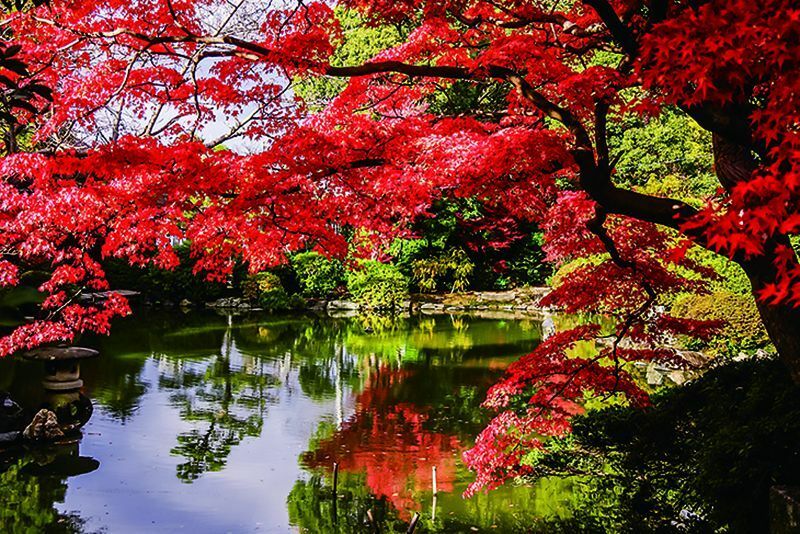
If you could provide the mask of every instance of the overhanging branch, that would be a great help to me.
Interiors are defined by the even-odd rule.
[[[638,54],[638,45],[632,32],[619,17],[611,4],[606,0],[584,0],[584,4],[589,5],[597,14],[606,26],[614,39],[630,57]]]

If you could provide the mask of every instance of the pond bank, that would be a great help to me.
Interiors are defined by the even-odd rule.
[[[456,293],[435,293],[413,294],[399,305],[396,310],[401,312],[444,313],[472,311],[503,311],[526,312],[540,314],[549,310],[541,306],[539,301],[551,291],[549,287],[528,287],[505,291],[475,291]],[[307,299],[304,308],[311,311],[367,311],[364,306],[352,300],[342,299],[321,300]],[[257,309],[245,299],[237,297],[228,297],[205,303],[207,308],[228,309]],[[187,301],[180,305],[192,305]]]

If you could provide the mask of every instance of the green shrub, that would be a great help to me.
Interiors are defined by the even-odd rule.
[[[615,139],[612,157],[617,157],[615,180],[618,184],[628,187],[640,187],[646,193],[668,196],[694,202],[714,193],[719,184],[713,172],[713,157],[711,149],[710,134],[681,112],[667,109],[659,117],[651,120],[630,116],[623,121],[610,126],[610,133]]]
[[[726,290],[720,290],[707,295],[687,294],[677,298],[671,308],[672,316],[703,320],[720,320],[725,321],[725,325],[719,335],[712,340],[707,348],[714,352],[722,354],[735,355],[740,351],[750,351],[767,346],[770,342],[762,323],[753,296],[734,293]]]
[[[262,272],[248,276],[242,284],[243,297],[262,308],[273,311],[286,310],[297,307],[297,301],[289,296],[282,284],[280,279],[276,274],[269,272]]]
[[[545,260],[545,253],[542,249],[544,242],[543,232],[533,232],[519,243],[512,247],[512,253],[507,261],[507,276],[511,284],[517,286],[544,284],[553,271],[553,265]]]
[[[556,449],[556,457],[537,467],[544,471],[547,466],[571,474],[588,462],[603,462],[597,472],[615,475],[594,477],[582,507],[606,524],[597,532],[714,532],[751,533],[768,531],[770,486],[779,485],[797,486],[800,482],[800,458],[797,447],[800,436],[800,387],[794,384],[780,361],[771,359],[752,359],[720,366],[682,387],[667,388],[652,398],[653,406],[646,410],[619,406],[589,412],[573,420],[574,433],[569,438],[575,445],[571,454]]]
[[[396,238],[391,244],[389,248],[389,253],[392,258],[392,264],[396,266],[403,274],[410,278],[413,278],[413,271],[412,266],[415,261],[421,258],[425,257],[431,253],[429,247],[428,240],[424,239],[408,239]]]
[[[439,289],[448,289],[452,292],[458,292],[466,290],[469,284],[469,278],[474,269],[474,265],[464,251],[460,249],[450,249],[449,251],[436,256],[414,260],[412,264],[413,277],[421,291],[430,292]]]
[[[335,259],[329,259],[317,252],[304,252],[294,255],[291,259],[291,264],[294,271],[303,296],[322,299],[330,297],[336,293],[337,289],[345,284],[345,273],[342,263]]]
[[[347,288],[355,301],[369,308],[377,309],[397,307],[408,295],[408,280],[394,265],[386,264],[373,260],[360,260],[357,269],[348,273],[347,278]]]
[[[750,282],[741,266],[733,262],[726,257],[696,246],[691,252],[690,257],[714,269],[720,277],[720,280],[713,281],[711,285],[714,290],[723,290],[742,295],[752,295],[752,287]]]

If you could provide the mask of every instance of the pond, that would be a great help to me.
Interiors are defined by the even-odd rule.
[[[385,531],[404,531],[415,512],[421,515],[417,532],[523,532],[535,519],[568,516],[575,491],[569,479],[543,480],[533,486],[510,486],[466,500],[460,496],[473,477],[459,458],[488,419],[479,405],[488,387],[511,361],[535,347],[541,336],[541,325],[533,319],[507,320],[448,315],[415,317],[393,321],[378,317],[333,318],[312,316],[224,315],[211,312],[146,312],[119,322],[110,337],[81,341],[100,350],[101,357],[83,364],[84,391],[93,401],[94,413],[77,444],[52,450],[0,458],[0,522],[7,531],[106,532],[358,532],[371,521]],[[0,388],[29,408],[38,406],[42,370],[36,362],[7,359],[0,362]],[[332,493],[334,461],[339,464],[337,498]],[[439,492],[433,496],[433,467]]]

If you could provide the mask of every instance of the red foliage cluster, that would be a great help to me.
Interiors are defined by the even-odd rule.
[[[520,472],[520,450],[545,434],[562,433],[583,396],[620,393],[643,405],[646,398],[625,373],[625,361],[674,359],[671,351],[622,348],[622,337],[646,348],[673,333],[707,337],[714,325],[666,317],[656,306],[661,294],[701,290],[710,272],[686,257],[691,242],[726,253],[742,264],[773,311],[768,329],[797,316],[793,308],[800,303],[800,265],[789,238],[800,231],[800,9],[789,0],[588,0],[581,2],[454,0],[347,0],[343,5],[360,11],[368,24],[396,24],[412,29],[401,43],[362,65],[334,66],[330,57],[344,35],[328,2],[302,2],[276,10],[212,0],[56,1],[5,17],[27,70],[8,60],[0,82],[42,84],[52,88],[52,105],[42,98],[13,109],[16,123],[33,131],[34,153],[22,153],[8,140],[0,167],[0,286],[15,286],[34,268],[49,272],[41,317],[1,340],[0,353],[70,337],[83,330],[107,331],[109,317],[128,312],[123,300],[113,297],[103,306],[79,304],[82,289],[107,289],[98,261],[106,257],[125,258],[135,264],[174,265],[173,240],[190,240],[197,270],[213,278],[225,278],[239,258],[256,270],[284,261],[287,252],[310,246],[332,255],[346,252],[345,229],[357,229],[377,246],[400,234],[440,196],[477,197],[498,216],[498,229],[507,215],[545,227],[549,260],[561,263],[581,259],[549,299],[567,311],[603,313],[615,322],[612,344],[590,359],[571,357],[565,347],[600,333],[592,326],[557,335],[513,367],[488,402],[502,412],[466,458],[479,473],[476,488]],[[634,112],[655,116],[664,105],[676,106],[712,133],[720,193],[700,211],[677,201],[617,188],[607,124]],[[508,104],[501,114],[441,117],[430,110],[431,95],[454,84],[505,84]],[[312,113],[292,90],[291,81],[320,75],[350,79],[346,88],[320,111]],[[236,152],[213,149],[234,139],[249,142]]]

